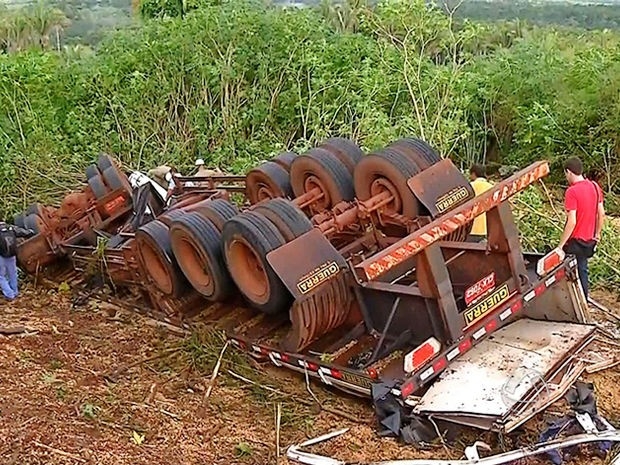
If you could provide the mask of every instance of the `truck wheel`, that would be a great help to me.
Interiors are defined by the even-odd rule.
[[[173,251],[178,263],[186,278],[194,288],[198,292],[208,300],[214,302],[224,300],[232,294],[234,285],[226,266],[222,252],[220,231],[212,223],[197,212],[192,212],[174,221],[170,229],[170,234]]]
[[[249,211],[236,216],[225,224],[222,234],[225,261],[235,283],[241,292],[252,306],[267,314],[276,314],[288,310],[293,300],[290,293],[268,263],[266,257],[269,252],[281,246],[285,243],[283,236],[272,223],[257,213]]]
[[[292,197],[292,191],[288,172],[280,165],[272,161],[263,163],[249,172],[246,177],[246,194],[249,201],[252,205],[264,200],[280,197]]]
[[[135,235],[135,239],[137,243],[138,257],[143,269],[150,279],[153,284],[163,293],[175,297],[179,297],[186,288],[186,282],[183,274],[178,266],[172,250],[168,227],[160,221],[154,220],[139,228]]]
[[[297,154],[293,152],[283,152],[271,160],[279,165],[283,168],[288,172],[290,172],[290,166],[297,156]]]
[[[384,212],[403,215],[409,218],[414,218],[418,216],[421,208],[419,202],[406,183],[408,179],[421,171],[417,164],[411,159],[389,149],[385,149],[378,152],[365,156],[356,167],[354,178],[356,194],[358,199],[363,201],[387,191],[392,197],[392,201],[383,207]]]
[[[178,219],[184,217],[188,213],[181,209],[175,209],[170,211],[166,212],[158,217],[158,220],[165,224],[169,228],[171,227],[172,223]]]
[[[421,169],[425,169],[442,160],[441,157],[435,149],[426,142],[420,139],[412,138],[405,138],[397,141],[389,146],[388,148],[399,152],[412,159]]]
[[[346,166],[334,155],[322,149],[312,149],[304,154],[297,157],[291,166],[291,182],[294,194],[298,197],[318,187],[323,197],[316,200],[310,208],[315,212],[329,209],[340,202],[353,200],[354,196],[353,179]]]
[[[105,170],[115,165],[113,158],[109,155],[102,152],[99,155],[97,163],[97,168],[98,166],[99,171],[103,173]]]
[[[29,205],[25,212],[26,215],[35,214],[40,216],[43,212],[43,208],[41,204],[39,203],[34,203],[30,205]]]
[[[335,138],[329,138],[321,143],[318,148],[326,150],[333,154],[345,164],[352,176],[355,167],[362,158],[363,154],[362,150],[351,140],[344,138],[337,137]]]
[[[36,214],[28,214],[24,219],[24,227],[27,229],[32,229],[35,233],[39,233],[41,231],[43,223],[39,216]]]
[[[208,220],[215,226],[221,234],[225,223],[230,219],[239,214],[239,211],[235,204],[229,201],[222,199],[216,199],[214,200],[209,200],[204,202],[204,206],[197,206],[195,211]]]
[[[287,243],[311,230],[313,226],[311,222],[303,212],[291,201],[279,198],[263,202],[255,206],[252,211],[259,213],[269,220],[279,231],[282,235]]]
[[[96,164],[90,164],[86,169],[86,176],[87,180],[101,174]]]
[[[25,216],[23,213],[19,213],[21,214],[14,215],[13,219],[13,223],[14,225],[22,228],[26,228],[25,223]]]
[[[96,199],[101,199],[107,195],[108,191],[101,176],[99,175],[88,179],[88,184]]]
[[[115,166],[110,166],[104,170],[102,176],[104,180],[111,190],[123,189],[131,194],[132,189],[126,176]]]

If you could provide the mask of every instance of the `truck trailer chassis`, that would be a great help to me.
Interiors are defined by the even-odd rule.
[[[117,293],[124,306],[140,310],[170,324],[187,327],[194,321],[208,321],[224,330],[232,344],[256,358],[301,373],[353,394],[371,396],[373,385],[387,385],[391,395],[413,409],[442,374],[458,360],[501,330],[523,319],[536,327],[536,322],[554,321],[559,325],[582,325],[582,337],[565,347],[553,363],[568,366],[572,352],[583,350],[595,337],[595,328],[590,326],[588,307],[578,282],[575,260],[570,257],[537,269],[541,256],[523,253],[508,199],[549,174],[548,162],[537,162],[476,197],[467,181],[448,159],[440,159],[419,140],[400,141],[383,150],[362,158],[350,141],[336,139],[300,156],[289,155],[262,165],[243,177],[177,178],[178,192],[168,208],[149,183],[132,187],[112,159],[106,157],[81,194],[79,205],[71,210],[66,199],[60,209],[42,211],[40,233],[20,246],[19,261],[32,274],[66,261],[83,274],[99,274]],[[446,412],[444,419],[507,432],[557,397],[557,391],[530,411],[496,421],[476,422],[468,412]],[[489,236],[486,243],[464,242],[474,218],[486,212]],[[249,202],[240,210],[228,201],[231,193],[245,192]],[[517,400],[543,396],[535,382]],[[545,365],[541,382],[560,373],[557,366]],[[240,293],[250,305],[236,305],[234,294]],[[355,196],[347,189],[349,177],[355,182]],[[260,241],[271,246],[259,250]],[[99,186],[99,175],[107,188]],[[152,219],[144,219],[147,209]]]

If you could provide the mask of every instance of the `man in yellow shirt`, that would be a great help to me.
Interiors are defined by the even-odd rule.
[[[473,164],[470,169],[470,176],[472,188],[477,196],[490,189],[493,185],[486,180],[486,170],[484,166],[479,164]],[[473,242],[480,242],[486,239],[487,231],[486,214],[483,213],[474,219],[472,229],[469,236],[468,241]]]

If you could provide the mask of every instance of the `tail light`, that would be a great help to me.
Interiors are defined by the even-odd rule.
[[[441,348],[441,345],[439,341],[433,337],[429,338],[429,339],[412,351],[405,355],[404,360],[404,369],[406,373],[412,373],[427,363],[431,359],[438,354]]]
[[[538,261],[536,271],[540,277],[544,276],[561,264],[564,259],[564,253],[556,248]]]

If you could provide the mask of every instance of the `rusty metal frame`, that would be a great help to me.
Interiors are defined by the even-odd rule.
[[[479,196],[469,201],[447,214],[414,232],[397,243],[361,263],[355,267],[356,278],[361,282],[377,279],[399,264],[416,255],[425,248],[439,241],[458,229],[471,222],[478,216],[498,206],[509,198],[549,173],[549,163],[543,160],[521,171]]]

